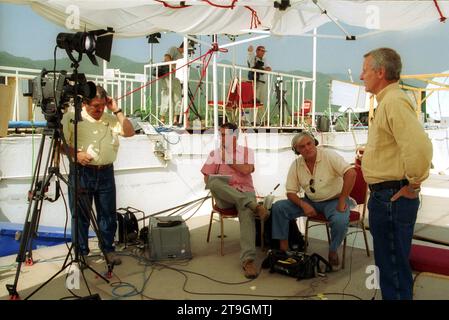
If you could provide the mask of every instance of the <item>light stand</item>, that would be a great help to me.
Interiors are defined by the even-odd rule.
[[[287,110],[288,114],[290,117],[292,116],[290,111],[288,107],[288,103],[285,97],[286,90],[281,90],[281,88],[282,80],[276,80],[275,87],[276,97],[276,101],[275,108],[279,109],[280,121],[280,126],[284,125],[282,124],[283,120],[281,116],[282,115],[284,110]],[[282,103],[282,107],[281,109],[281,105]]]
[[[148,40],[149,45],[150,43],[150,64],[152,67],[153,61],[153,44],[155,44],[159,43],[159,39],[161,38],[161,33],[154,33],[147,36],[146,37]],[[149,86],[149,97],[152,97],[152,86]],[[152,73],[150,68],[149,81],[150,84],[152,81]]]

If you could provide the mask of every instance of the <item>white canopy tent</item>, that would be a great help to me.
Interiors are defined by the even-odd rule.
[[[382,1],[348,0],[296,0],[286,1],[291,5],[284,10],[274,7],[275,2],[280,5],[285,1],[262,0],[191,0],[185,1],[124,0],[0,0],[4,2],[30,5],[34,11],[63,27],[79,14],[80,20],[80,28],[90,30],[114,27],[116,37],[136,37],[162,31],[169,31],[185,34],[201,35],[222,34],[245,34],[250,29],[267,30],[274,35],[301,35],[333,20],[350,25],[375,30],[402,30],[437,21],[449,12],[449,1],[419,0]],[[261,25],[252,20],[256,15]]]
[[[170,31],[187,35],[204,35],[229,34],[236,35],[261,32],[270,35],[306,35],[314,37],[313,71],[316,75],[316,38],[321,36],[316,34],[316,28],[330,22],[335,23],[342,31],[341,35],[328,37],[354,40],[371,34],[353,35],[348,33],[340,23],[365,28],[374,32],[415,28],[440,20],[445,21],[445,14],[449,15],[449,1],[437,0],[391,0],[387,1],[343,0],[293,0],[289,1],[257,0],[191,0],[185,1],[155,0],[8,0],[0,0],[2,2],[30,5],[33,10],[56,24],[76,31],[102,29],[113,27],[116,37],[136,37],[164,31]],[[312,103],[312,119],[314,122],[315,108],[315,97],[313,92]],[[218,120],[217,105],[214,106],[214,119]],[[216,75],[216,60],[214,55],[213,64]],[[214,99],[216,102],[216,86],[214,86]]]

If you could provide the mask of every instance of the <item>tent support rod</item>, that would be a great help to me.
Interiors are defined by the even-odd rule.
[[[313,0],[313,2],[320,10],[322,14],[324,14],[346,35],[346,40],[356,40],[356,37],[352,35],[351,35],[342,27],[340,23],[336,20],[329,14],[328,13],[326,9],[324,9],[319,5],[318,0]]]

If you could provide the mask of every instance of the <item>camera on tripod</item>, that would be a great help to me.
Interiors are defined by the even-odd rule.
[[[283,82],[283,80],[281,76],[277,76],[276,78],[275,85],[275,89],[277,97],[280,98],[281,92],[280,87],[281,89],[281,85]],[[287,90],[285,89],[281,91],[283,96],[285,94]]]
[[[188,55],[192,55],[195,54],[196,47],[195,46],[196,42],[190,39],[188,41]]]
[[[65,183],[69,192],[73,191],[73,200],[68,200],[76,204],[73,215],[75,224],[72,243],[62,268],[57,273],[41,286],[30,294],[26,299],[32,296],[45,285],[75,262],[81,267],[87,267],[107,282],[108,280],[87,265],[86,261],[80,253],[78,234],[78,209],[81,199],[79,195],[77,162],[69,156],[70,152],[62,130],[61,122],[65,105],[72,102],[75,108],[74,131],[74,143],[73,150],[77,150],[77,124],[81,116],[82,99],[93,99],[97,94],[96,84],[87,81],[85,75],[77,71],[83,54],[86,54],[93,64],[98,65],[95,55],[109,61],[112,42],[112,28],[106,30],[97,30],[88,32],[66,33],[60,33],[57,37],[57,47],[64,49],[72,62],[73,73],[69,75],[66,71],[48,70],[43,69],[39,76],[30,81],[29,91],[25,96],[31,96],[34,103],[41,108],[47,122],[47,126],[42,132],[39,149],[28,195],[28,205],[27,212],[16,262],[18,263],[14,283],[5,285],[12,299],[18,299],[17,285],[23,262],[32,263],[33,238],[37,235],[38,226],[44,199],[53,202],[59,198],[60,192],[60,181]],[[73,162],[75,169],[74,180],[73,184],[61,174],[59,167],[60,155],[64,151],[68,157],[71,168]],[[56,191],[54,200],[45,196],[52,178],[56,178]],[[102,245],[103,239],[97,228],[95,223],[91,223]],[[108,273],[111,273],[113,264],[106,258],[108,265]],[[84,213],[93,221],[91,211],[86,210]],[[72,257],[72,249],[75,253],[75,259],[70,261],[68,257]],[[72,51],[78,52],[77,59],[72,55]],[[44,150],[49,152],[44,161]],[[49,143],[48,149],[44,147]]]
[[[76,96],[80,96],[84,98],[91,99],[96,96],[96,87],[94,83],[86,80],[85,74],[69,74],[65,71],[54,72],[43,69],[40,75],[32,80],[29,80],[29,92],[24,94],[24,96],[31,96],[34,104],[42,109],[42,112],[47,122],[48,127],[55,127],[58,122],[62,119],[64,106],[68,103]]]

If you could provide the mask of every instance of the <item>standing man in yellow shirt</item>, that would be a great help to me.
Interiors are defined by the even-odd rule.
[[[108,261],[116,265],[120,264],[121,260],[113,254],[114,250],[113,244],[117,226],[116,215],[116,192],[113,163],[116,158],[119,146],[119,135],[130,137],[134,135],[134,129],[131,123],[117,106],[115,100],[107,96],[106,91],[100,86],[96,86],[96,96],[92,99],[83,99],[82,121],[78,123],[78,128],[76,160],[79,165],[79,191],[80,200],[78,204],[78,226],[79,254],[83,255],[86,263],[89,250],[88,243],[89,217],[86,211],[91,210],[92,201],[95,200],[97,222],[103,241],[103,251],[108,257]],[[65,139],[68,145],[68,152],[75,162],[74,137],[74,127],[73,120],[75,116],[75,112],[67,112],[62,119],[63,130]],[[70,183],[69,192],[69,201],[72,214],[72,236],[75,229],[75,224],[73,216],[74,210],[74,197],[75,167],[72,162],[70,168],[69,179]],[[113,114],[104,113],[105,108],[109,109]]]
[[[362,73],[360,79],[365,82],[366,91],[375,95],[378,104],[373,121],[369,129],[368,140],[363,154],[362,167],[364,177],[369,186],[371,193],[368,205],[370,230],[373,237],[375,262],[380,271],[380,286],[383,299],[413,299],[413,281],[409,258],[415,223],[420,202],[419,197],[420,185],[428,177],[432,156],[432,144],[418,120],[413,106],[409,98],[400,88],[398,84],[402,67],[401,59],[397,52],[388,48],[380,48],[365,54]]]

